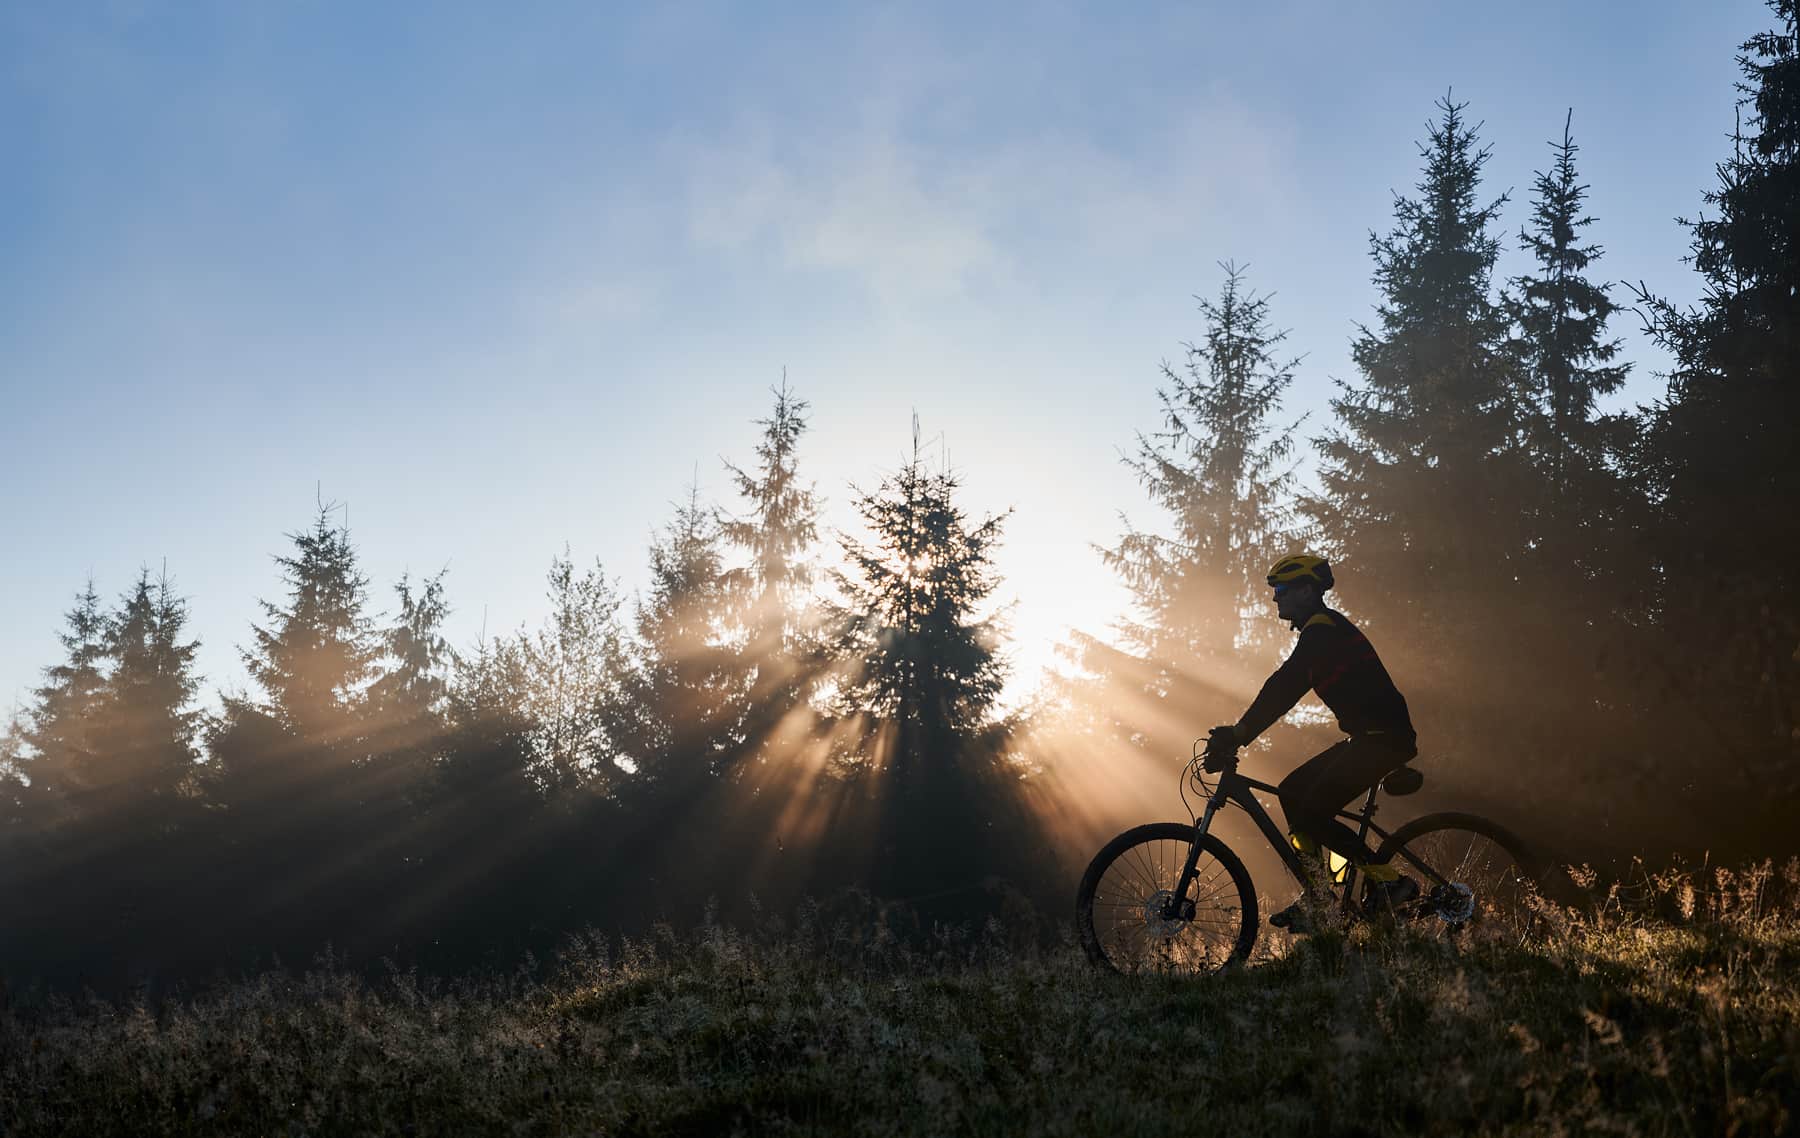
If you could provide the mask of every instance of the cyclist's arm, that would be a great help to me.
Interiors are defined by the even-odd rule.
[[[1256,698],[1234,727],[1240,745],[1252,741],[1288,712],[1312,687],[1312,660],[1320,648],[1325,632],[1322,628],[1308,627],[1301,635],[1291,655],[1267,680]]]

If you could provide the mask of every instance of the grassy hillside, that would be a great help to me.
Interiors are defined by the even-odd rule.
[[[325,959],[303,974],[270,973],[151,1008],[14,995],[0,1022],[0,1134],[848,1133],[1341,1135],[1366,1133],[1777,1134],[1800,1129],[1800,929],[1791,903],[1800,872],[1792,863],[1784,873],[1666,875],[1582,918],[1561,914],[1529,945],[1453,945],[1410,932],[1361,928],[1273,946],[1253,967],[1198,983],[1098,976],[1071,950],[1009,952],[1001,927],[905,949],[871,923],[822,920],[815,911],[744,934],[716,926],[610,949],[598,938],[574,945],[556,966],[446,984],[397,973],[371,983]]]

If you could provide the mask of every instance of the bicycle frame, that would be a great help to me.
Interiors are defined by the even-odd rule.
[[[1286,835],[1275,823],[1253,792],[1279,793],[1278,787],[1240,774],[1234,766],[1221,773],[1218,785],[1208,798],[1204,813],[1195,823],[1197,836],[1206,835],[1216,814],[1228,804],[1238,805],[1247,813],[1297,883],[1305,884],[1305,869]],[[1391,834],[1371,820],[1376,812],[1378,785],[1370,789],[1361,811],[1339,810],[1335,817],[1357,825],[1358,840],[1365,843],[1371,831],[1385,841]],[[1185,898],[1196,873],[1200,847],[1197,841],[1192,845],[1173,894],[1174,899]],[[1355,910],[1355,881],[1358,871],[1355,862],[1346,864],[1341,907],[1347,915]]]

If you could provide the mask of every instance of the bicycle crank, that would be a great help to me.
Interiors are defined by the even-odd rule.
[[[1473,891],[1468,885],[1460,882],[1451,882],[1433,889],[1429,899],[1433,913],[1446,924],[1461,925],[1467,922],[1473,917],[1475,909],[1475,899]]]

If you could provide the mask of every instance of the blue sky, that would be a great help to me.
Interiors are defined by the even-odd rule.
[[[962,474],[971,509],[1015,508],[1002,557],[1025,681],[1066,626],[1102,627],[1122,600],[1090,546],[1117,536],[1120,510],[1154,523],[1118,452],[1155,421],[1157,365],[1201,332],[1192,296],[1216,290],[1221,259],[1244,262],[1303,361],[1288,404],[1322,428],[1333,378],[1352,378],[1349,337],[1372,306],[1367,233],[1389,226],[1392,190],[1410,190],[1431,104],[1452,87],[1493,148],[1488,186],[1514,192],[1505,227],[1522,224],[1531,180],[1571,106],[1605,276],[1692,298],[1677,215],[1695,215],[1733,121],[1734,47],[1769,22],[1761,3],[1094,5],[95,3],[0,7],[0,383],[6,586],[0,590],[0,699],[28,700],[73,594],[91,573],[108,597],[164,563],[190,601],[209,683],[242,683],[235,647],[279,583],[272,560],[322,497],[344,503],[381,609],[397,576],[446,567],[457,643],[540,619],[544,570],[565,544],[635,588],[649,539],[690,483],[730,507],[722,457],[746,462],[781,369],[814,412],[803,456],[836,525],[851,526],[849,481],[871,487],[906,454],[913,410]],[[1659,360],[1627,315],[1615,325],[1640,369],[1624,401],[1655,399]]]

